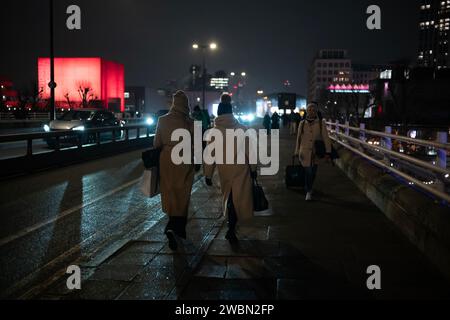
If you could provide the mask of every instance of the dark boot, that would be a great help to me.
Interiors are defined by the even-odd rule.
[[[167,236],[169,243],[169,248],[174,251],[175,251],[178,249],[178,245],[175,236],[176,223],[174,217],[169,217],[169,221],[165,229],[165,235]]]
[[[175,232],[177,236],[185,240],[186,240],[187,236],[186,233],[187,217],[176,217],[175,220]]]

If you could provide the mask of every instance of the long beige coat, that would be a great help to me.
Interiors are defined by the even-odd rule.
[[[316,155],[314,145],[315,140],[320,140],[324,141],[327,153],[331,153],[331,141],[329,137],[325,121],[322,122],[322,132],[320,129],[320,120],[316,119],[311,123],[305,120],[299,123],[296,147],[295,151],[295,155],[299,157],[300,161],[304,167],[310,167],[319,164],[319,159]]]
[[[186,164],[176,165],[172,162],[171,153],[173,148],[179,142],[171,142],[171,136],[173,131],[181,128],[188,129],[191,133],[191,137],[193,137],[194,125],[193,121],[189,116],[189,109],[187,103],[181,103],[178,101],[177,105],[173,105],[169,113],[159,119],[154,140],[154,148],[161,149],[160,162],[160,185],[162,205],[162,210],[170,216],[179,217],[187,217],[194,176],[194,164]]]
[[[249,165],[249,146],[247,142],[246,147],[246,160],[247,164],[221,164],[205,165],[205,176],[211,179],[217,166],[220,179],[221,189],[223,200],[224,216],[226,213],[227,204],[231,191],[234,206],[237,214],[238,220],[247,220],[253,218],[253,197],[251,171],[257,171],[257,165]],[[224,149],[223,153],[224,157],[223,163],[226,163],[226,136],[225,134],[227,129],[240,129],[247,130],[247,128],[239,123],[232,114],[227,114],[218,117],[215,121],[215,128],[222,132],[224,139]],[[234,163],[237,163],[237,144],[235,140],[235,159]]]

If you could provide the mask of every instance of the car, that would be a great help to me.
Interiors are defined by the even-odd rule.
[[[47,132],[70,131],[76,131],[81,133],[82,137],[82,144],[95,142],[96,138],[96,133],[83,133],[89,129],[111,127],[121,128],[124,124],[111,112],[106,110],[92,109],[75,109],[64,113],[56,120],[52,121],[48,124],[44,125],[44,131]],[[60,143],[70,143],[68,144],[78,143],[78,137],[72,136],[60,137]],[[112,140],[112,132],[106,132],[101,134],[101,140]],[[55,138],[47,138],[46,141],[49,147],[54,148],[56,140]],[[116,130],[116,138],[120,138],[123,134],[122,130]]]

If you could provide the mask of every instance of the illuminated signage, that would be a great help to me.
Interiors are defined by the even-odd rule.
[[[333,93],[370,93],[370,88],[368,84],[360,84],[362,85],[354,84],[355,85],[349,84],[345,84],[339,85],[341,84],[335,84],[337,85],[331,84],[328,88],[329,91]]]
[[[210,84],[210,86],[216,89],[223,89],[228,87],[229,83],[229,78],[212,78]]]

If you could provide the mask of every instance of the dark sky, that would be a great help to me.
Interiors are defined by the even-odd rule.
[[[57,56],[100,56],[125,64],[127,85],[163,86],[168,79],[179,79],[187,75],[189,66],[194,63],[201,64],[200,56],[191,49],[192,42],[216,41],[221,49],[208,56],[209,70],[247,71],[249,91],[261,87],[267,92],[281,90],[283,80],[290,79],[293,91],[304,94],[306,90],[307,67],[319,48],[347,48],[354,62],[367,63],[384,63],[401,58],[415,58],[418,42],[418,26],[419,0],[316,0],[312,1],[298,0],[228,0],[224,1],[202,0],[55,0],[56,37],[55,46]],[[28,85],[36,78],[36,57],[48,55],[48,0],[15,0],[2,3],[1,29],[3,34],[0,65],[0,75],[6,76],[15,81],[18,87]],[[73,3],[82,8],[82,31],[70,31],[65,28],[66,8]],[[378,4],[382,10],[382,31],[369,31],[366,27],[366,8],[372,4]]]

